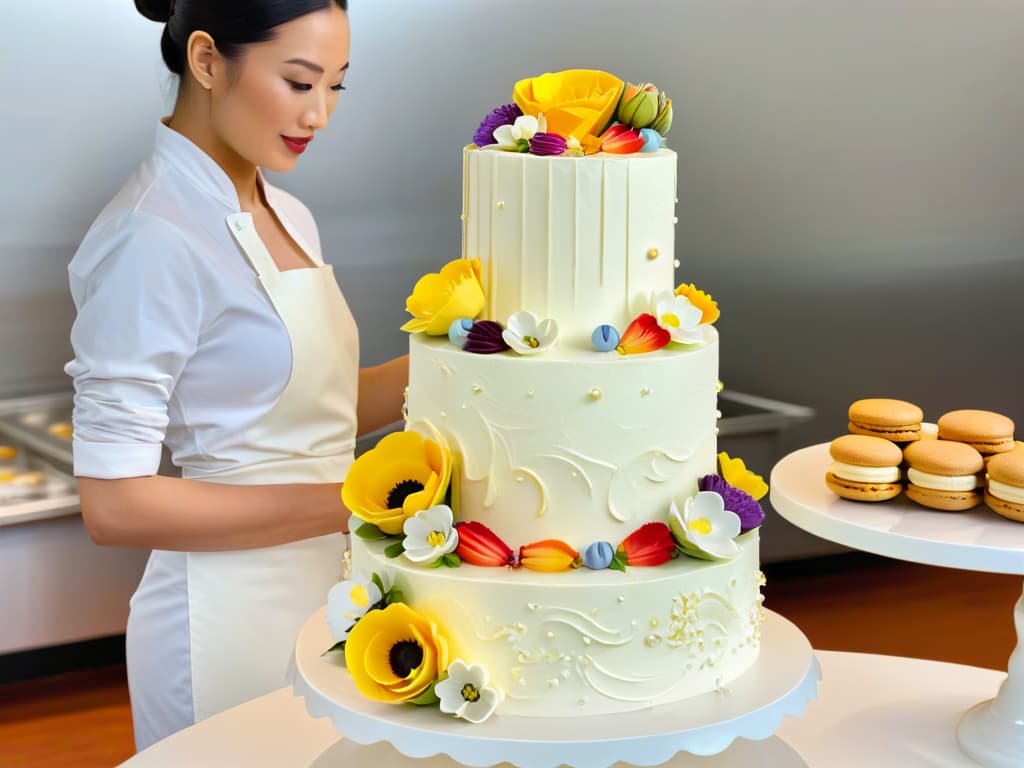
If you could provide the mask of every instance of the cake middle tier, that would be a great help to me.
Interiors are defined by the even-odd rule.
[[[554,537],[580,550],[596,540],[616,544],[648,521],[667,522],[670,503],[695,494],[699,477],[715,473],[718,364],[717,335],[704,347],[673,348],[642,356],[555,349],[539,357],[521,357],[510,352],[483,356],[463,351],[445,339],[416,335],[410,337],[409,423],[416,430],[425,421],[445,437],[453,454],[452,505],[458,520],[483,522],[512,547]]]
[[[626,156],[601,154],[583,158],[551,157],[469,148],[464,151],[463,257],[480,259],[487,302],[481,317],[505,324],[513,313],[527,309],[542,318],[554,318],[559,324],[563,346],[589,348],[593,328],[607,323],[622,331],[636,315],[637,300],[646,300],[651,293],[674,289],[674,243],[676,179],[676,154],[669,149]]]

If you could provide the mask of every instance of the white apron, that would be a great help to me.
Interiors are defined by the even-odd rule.
[[[358,377],[358,338],[353,317],[328,265],[280,271],[257,233],[249,213],[228,216],[228,227],[251,263],[289,334],[292,350],[292,371],[286,387],[274,407],[245,434],[249,447],[267,459],[194,478],[220,483],[260,484],[342,482],[352,461],[355,436]],[[340,578],[345,536],[340,533],[263,549],[186,554],[193,712],[197,722],[227,708],[282,687],[296,636],[303,622],[325,601],[328,590]],[[312,252],[282,217],[281,223],[308,255]],[[339,498],[339,517],[344,512]]]

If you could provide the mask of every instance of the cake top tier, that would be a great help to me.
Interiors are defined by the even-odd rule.
[[[626,154],[656,151],[662,146],[672,121],[672,101],[652,83],[628,84],[612,74],[595,70],[569,70],[520,80],[514,85],[511,103],[502,104],[487,114],[472,138],[477,147],[547,156],[568,155],[584,156],[597,153]]]
[[[405,304],[411,318],[402,330],[449,338],[456,345],[475,353],[543,354],[557,342],[565,349],[634,354],[653,352],[669,344],[702,345],[708,341],[719,310],[712,298],[688,282],[677,284],[674,240],[677,157],[664,141],[672,121],[672,101],[652,83],[630,84],[609,73],[593,70],[570,70],[519,80],[511,90],[511,101],[488,112],[463,155],[462,258],[420,278]]]

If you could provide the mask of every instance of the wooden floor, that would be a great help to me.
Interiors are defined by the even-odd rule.
[[[1015,641],[1011,610],[1021,593],[1022,578],[934,568],[856,554],[767,567],[766,606],[798,624],[816,648],[927,658],[1004,670]],[[130,757],[133,752],[129,703],[123,665],[114,665],[0,686],[0,768],[109,768]]]

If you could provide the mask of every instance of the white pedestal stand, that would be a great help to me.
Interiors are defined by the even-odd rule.
[[[420,758],[443,755],[464,766],[491,766],[504,762],[523,768],[552,768],[563,765],[581,768],[604,768],[619,763],[636,766],[662,765],[680,752],[708,756],[724,751],[737,739],[761,740],[771,737],[786,716],[802,716],[809,701],[815,699],[821,670],[806,637],[795,626],[777,614],[766,612],[759,662],[725,688],[674,704],[612,715],[545,718],[495,716],[477,726],[442,714],[433,707],[396,706],[370,701],[357,692],[338,655],[321,656],[332,643],[322,608],[307,621],[297,640],[291,681],[295,694],[304,697],[308,713],[315,717],[329,717],[337,730],[349,740],[365,746],[386,740],[405,757]]]
[[[823,538],[872,553],[925,564],[987,572],[1024,575],[1024,525],[1002,518],[984,506],[965,512],[937,512],[917,505],[902,497],[882,503],[859,503],[838,498],[825,486],[824,477],[830,463],[828,444],[819,444],[790,454],[776,465],[770,479],[772,505],[788,521]],[[958,740],[963,751],[986,768],[1019,768],[1024,765],[1024,593],[1016,605],[1014,615],[1018,644],[1010,658],[1007,677],[996,697],[969,710],[959,723]]]

